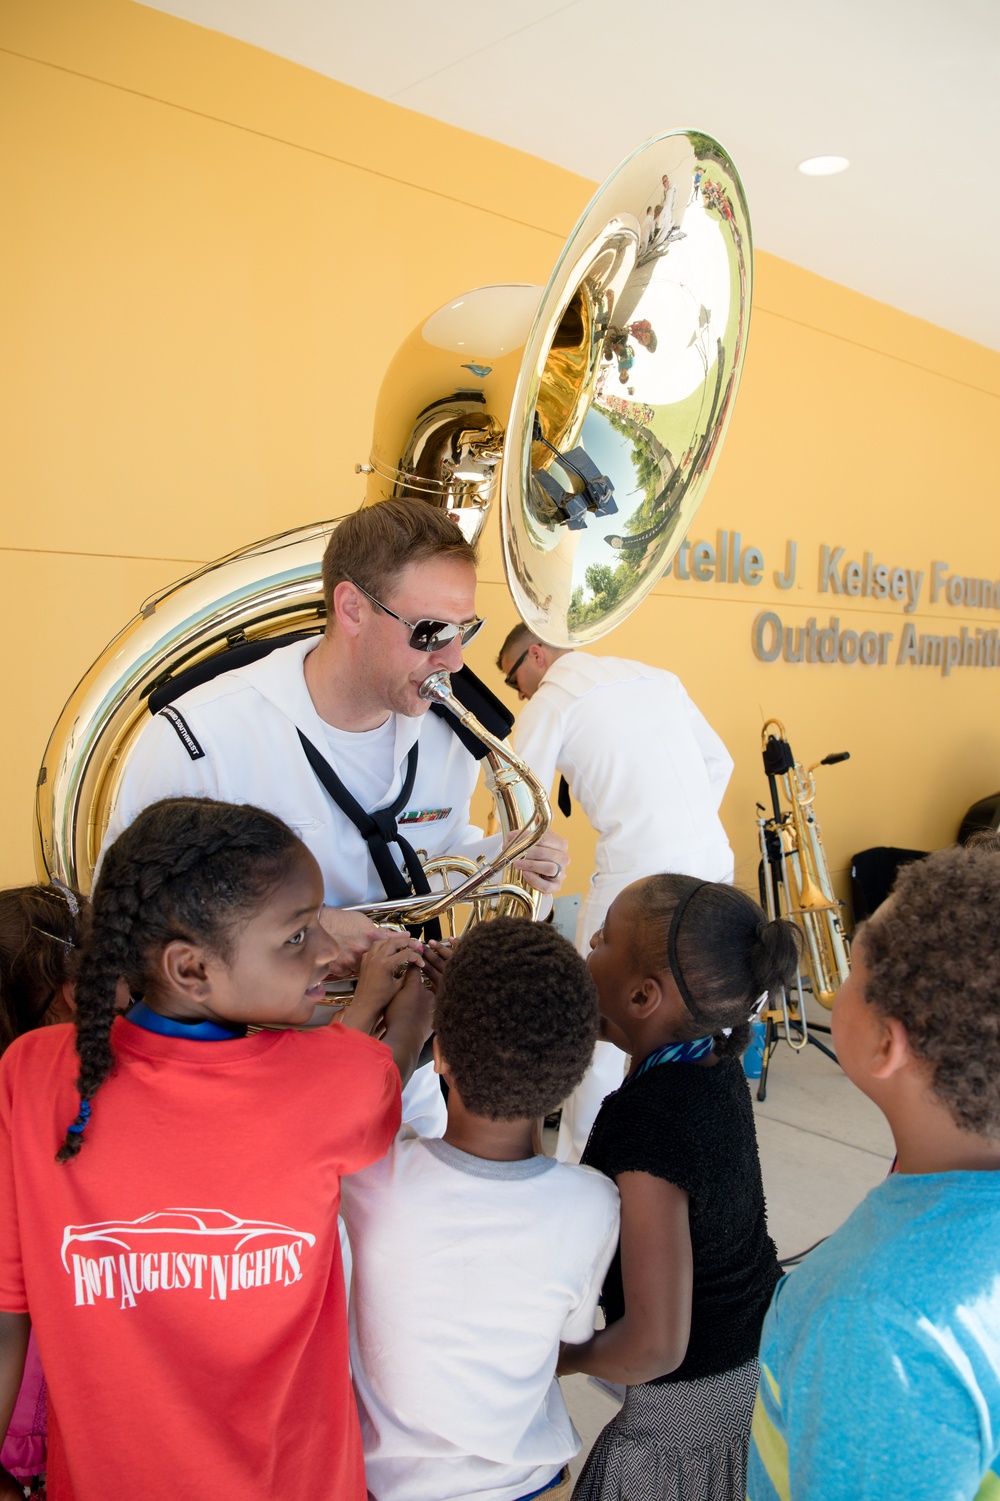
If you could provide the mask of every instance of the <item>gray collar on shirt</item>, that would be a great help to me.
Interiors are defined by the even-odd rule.
[[[444,1164],[476,1178],[508,1181],[532,1178],[545,1173],[557,1166],[555,1159],[539,1155],[527,1159],[512,1161],[500,1161],[481,1158],[464,1152],[439,1138],[421,1138],[423,1146]]]

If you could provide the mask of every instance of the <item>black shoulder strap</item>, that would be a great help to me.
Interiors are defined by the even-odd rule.
[[[319,630],[308,630],[254,641],[238,640],[200,662],[168,677],[155,686],[148,699],[149,713],[155,714],[184,694],[226,672],[260,660],[276,649],[319,634]]]

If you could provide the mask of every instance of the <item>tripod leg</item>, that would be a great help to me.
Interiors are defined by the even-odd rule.
[[[809,1043],[819,1049],[822,1053],[840,1066],[835,1053],[828,1047],[814,1036],[811,1030],[807,1038]]]

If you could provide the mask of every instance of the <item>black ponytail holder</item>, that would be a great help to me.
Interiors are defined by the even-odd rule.
[[[676,944],[680,923],[689,904],[693,898],[702,888],[711,883],[704,881],[699,881],[681,898],[674,912],[668,937],[668,961],[671,972],[687,1010],[697,1016],[697,1007],[689,990],[680,967]]]

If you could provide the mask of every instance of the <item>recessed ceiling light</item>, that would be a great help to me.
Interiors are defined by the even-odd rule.
[[[848,158],[835,155],[825,155],[806,159],[798,164],[798,170],[805,175],[817,176],[830,175],[841,172],[850,166]]]

